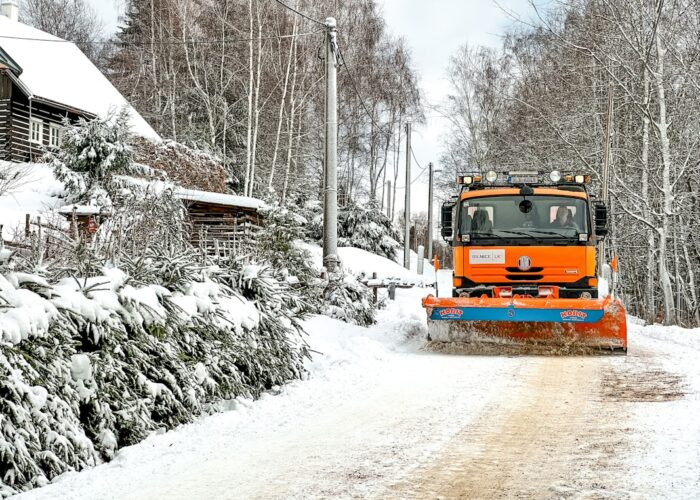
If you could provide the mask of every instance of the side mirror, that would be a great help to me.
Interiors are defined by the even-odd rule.
[[[452,202],[446,202],[442,204],[441,213],[441,234],[442,238],[446,241],[451,241],[453,238],[453,210],[456,204]]]
[[[601,203],[597,203],[594,207],[595,235],[602,239],[608,234],[608,214],[606,205]]]

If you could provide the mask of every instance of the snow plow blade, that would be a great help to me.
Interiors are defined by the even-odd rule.
[[[620,302],[608,296],[602,299],[533,298],[529,297],[498,298],[482,297],[437,298],[431,295],[421,301],[427,313],[429,338],[433,347],[437,344],[462,346],[462,351],[487,353],[512,352],[557,354],[556,353],[586,353],[590,351],[627,352],[627,334],[625,310]]]

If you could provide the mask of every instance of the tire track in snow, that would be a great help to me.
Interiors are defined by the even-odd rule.
[[[626,413],[623,406],[607,404],[600,399],[601,374],[606,372],[620,358],[599,358],[542,357],[538,359],[538,369],[529,375],[527,386],[520,392],[505,394],[500,405],[489,407],[475,424],[466,427],[436,456],[430,465],[419,470],[396,487],[391,495],[404,498],[535,498],[579,496],[628,498],[631,494],[625,490],[624,473],[619,459],[628,447],[625,429]]]

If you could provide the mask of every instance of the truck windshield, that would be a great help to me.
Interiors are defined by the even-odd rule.
[[[578,234],[589,233],[586,200],[563,196],[551,196],[531,195],[529,196],[496,196],[466,199],[461,202],[459,217],[459,233],[463,235],[470,234],[472,239],[501,237],[502,238],[512,238],[545,239],[550,238],[578,240]]]

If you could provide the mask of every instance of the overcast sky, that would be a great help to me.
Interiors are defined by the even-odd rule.
[[[427,104],[439,104],[449,91],[445,76],[449,58],[461,44],[500,46],[502,34],[513,22],[503,9],[525,16],[531,12],[527,0],[470,0],[378,0],[383,8],[390,31],[396,35],[404,37],[412,51],[414,64],[418,71],[421,85]],[[424,165],[431,161],[438,165],[443,137],[447,130],[445,120],[433,111],[426,109],[427,124],[413,130],[413,148],[420,163]],[[89,0],[98,12],[107,26],[112,30],[116,28],[118,15],[123,7],[123,0]],[[427,174],[412,186],[412,212],[427,211]],[[397,193],[397,210],[403,207],[403,193]],[[414,177],[418,170],[414,165]]]
[[[87,0],[87,2],[93,6],[102,19],[108,30],[112,31],[116,30],[118,18],[123,8],[124,2],[123,0]]]
[[[504,10],[527,17],[530,12],[528,0],[475,0],[379,0],[384,7],[385,18],[391,31],[396,35],[403,36],[412,50],[413,60],[419,74],[426,105],[436,105],[441,103],[449,92],[449,86],[446,80],[446,72],[450,56],[463,44],[499,47],[502,41],[501,36],[507,28],[513,25],[513,20]],[[426,107],[427,124],[414,129],[412,140],[413,149],[419,162],[424,166],[432,160],[438,169],[443,136],[447,133],[446,119]],[[412,186],[412,213],[427,211],[427,174]],[[397,193],[397,209],[404,206],[403,193]],[[417,174],[416,166],[412,170]]]

